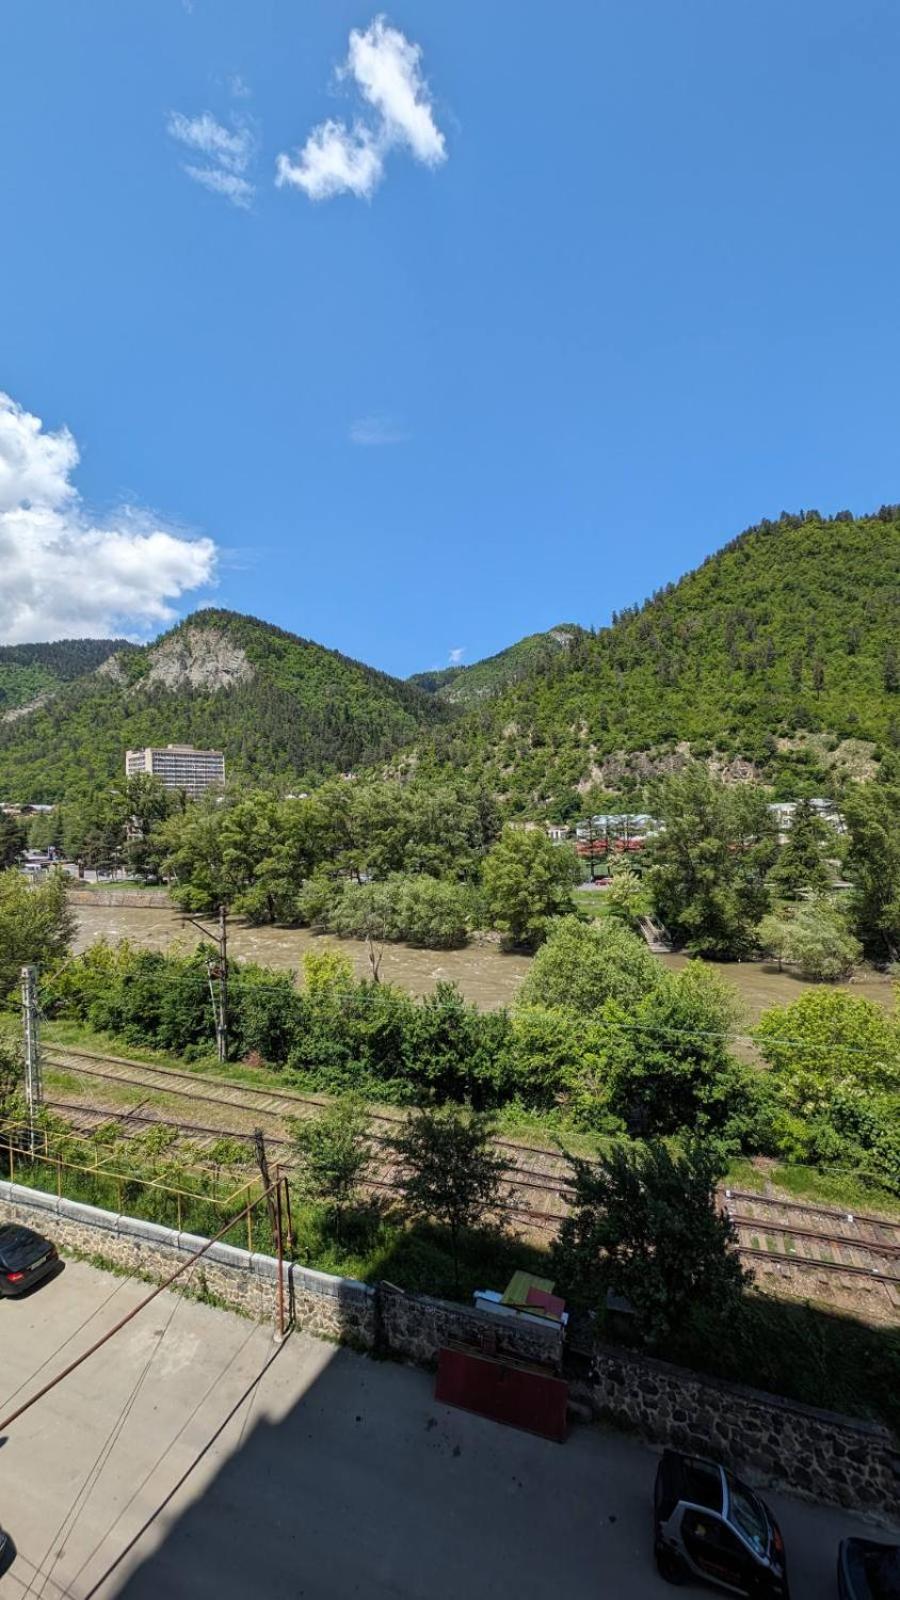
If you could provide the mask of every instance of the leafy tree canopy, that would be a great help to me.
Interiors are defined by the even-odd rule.
[[[574,1205],[562,1224],[555,1254],[558,1274],[576,1302],[604,1314],[607,1290],[627,1299],[635,1313],[638,1331],[646,1343],[660,1348],[672,1333],[682,1331],[700,1305],[712,1309],[724,1324],[740,1302],[746,1278],[738,1257],[734,1226],[716,1205],[716,1185],[722,1174],[721,1162],[712,1149],[692,1141],[682,1154],[674,1154],[664,1144],[617,1145],[595,1164],[573,1159]]]

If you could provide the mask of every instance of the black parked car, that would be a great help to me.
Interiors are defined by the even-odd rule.
[[[862,1539],[851,1538],[840,1542],[838,1554],[838,1590],[841,1600],[900,1600],[900,1546]]]
[[[777,1523],[763,1501],[728,1470],[709,1460],[666,1449],[657,1472],[654,1499],[655,1557],[660,1574],[671,1583],[680,1584],[699,1577],[730,1593],[767,1600],[788,1600],[789,1594],[783,1541]]]
[[[23,1293],[54,1270],[58,1260],[57,1248],[48,1240],[31,1229],[15,1224],[0,1225],[0,1296],[14,1296]]]

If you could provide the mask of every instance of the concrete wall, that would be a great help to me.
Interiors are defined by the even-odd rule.
[[[894,1516],[900,1515],[900,1463],[895,1442],[884,1428],[714,1380],[624,1349],[596,1344],[587,1376],[572,1383],[571,1394],[595,1418],[638,1433],[649,1440],[716,1456],[760,1483],[775,1483],[822,1501]],[[284,1267],[285,1292],[298,1326],[311,1334],[431,1366],[441,1345],[451,1340],[474,1344],[486,1351],[559,1368],[563,1352],[556,1330],[409,1293],[383,1282],[376,1287],[293,1265]],[[195,1236],[0,1181],[0,1220],[15,1220],[39,1229],[63,1248],[159,1281],[205,1242]],[[274,1259],[218,1243],[183,1277],[187,1288],[261,1321],[274,1320],[277,1300],[277,1264]]]

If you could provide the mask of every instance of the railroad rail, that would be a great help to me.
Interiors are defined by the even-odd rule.
[[[881,1290],[891,1312],[900,1318],[900,1224],[875,1215],[759,1194],[753,1190],[723,1189],[720,1202],[734,1223],[741,1253],[750,1262],[765,1262],[783,1274],[863,1280]],[[165,1096],[253,1117],[253,1127],[268,1122],[267,1140],[282,1151],[291,1149],[283,1128],[288,1118],[316,1115],[328,1099],[292,1090],[260,1089],[225,1078],[199,1080],[196,1073],[50,1044],[43,1050],[46,1066],[99,1084],[105,1081],[118,1092],[123,1085],[149,1096]],[[525,1231],[551,1237],[567,1213],[573,1189],[569,1165],[561,1152],[500,1137],[495,1144],[504,1157],[502,1213]],[[126,1131],[161,1124],[178,1130],[203,1146],[225,1136],[252,1145],[252,1128],[212,1121],[195,1122],[147,1108],[146,1098],[136,1107],[101,1106],[94,1097],[89,1102],[47,1098],[46,1105],[66,1118],[77,1131],[87,1131],[113,1119]],[[376,1158],[370,1187],[390,1193],[399,1190],[396,1164],[387,1153],[391,1130],[403,1123],[404,1113],[374,1112]]]

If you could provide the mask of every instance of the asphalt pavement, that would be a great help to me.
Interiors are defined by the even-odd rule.
[[[277,1348],[269,1330],[167,1292],[11,1428],[0,1444],[0,1521],[15,1539],[16,1559],[0,1583],[0,1598],[158,1600],[288,1600],[505,1600],[544,1600],[552,1592],[573,1600],[660,1600],[671,1592],[653,1566],[651,1511],[656,1454],[634,1439],[590,1427],[576,1427],[562,1447],[434,1403],[429,1374],[364,1357],[296,1333]],[[0,1415],[37,1388],[145,1295],[147,1287],[71,1262],[62,1273],[20,1302],[0,1302]],[[834,1557],[841,1536],[874,1530],[858,1518],[770,1494],[785,1535],[795,1600],[826,1600],[835,1594]],[[684,1587],[685,1600],[712,1592]]]

